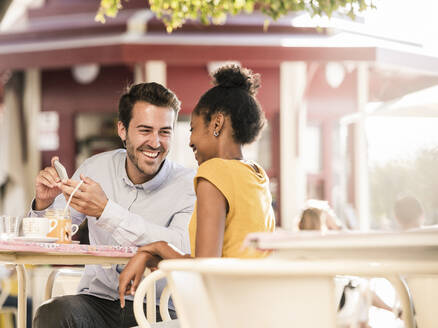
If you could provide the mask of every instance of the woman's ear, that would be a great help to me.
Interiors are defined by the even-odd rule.
[[[219,133],[222,131],[225,120],[225,117],[223,113],[218,113],[215,117],[213,121],[214,121],[214,131],[218,133]]]

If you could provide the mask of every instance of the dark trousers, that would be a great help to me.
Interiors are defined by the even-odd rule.
[[[114,301],[102,299],[94,296],[80,294],[78,295],[71,295],[58,297],[40,306],[37,311],[33,323],[35,328],[103,328],[125,328],[137,326],[133,311],[133,301],[126,301],[125,308],[122,309],[118,300]],[[174,310],[169,310],[171,317],[176,319],[176,314]],[[157,305],[157,321],[161,321],[161,317],[159,313],[159,308]]]

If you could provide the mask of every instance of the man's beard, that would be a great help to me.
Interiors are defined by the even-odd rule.
[[[130,142],[128,137],[126,137],[125,145],[127,152],[127,154],[129,158],[132,163],[137,169],[141,173],[146,176],[150,176],[156,174],[160,170],[162,163],[160,165],[156,172],[150,173],[146,172],[140,167],[139,162],[137,151],[140,149],[135,149],[133,145]],[[147,146],[145,147],[139,147],[142,148],[146,148],[143,150],[151,150],[155,151],[158,150],[151,147]],[[158,151],[162,154],[164,153],[164,149],[161,147],[159,147]]]

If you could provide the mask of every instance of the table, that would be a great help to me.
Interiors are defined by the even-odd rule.
[[[390,280],[396,289],[403,305],[407,327],[414,327],[414,321],[412,307],[409,296],[409,291],[400,277],[407,275],[415,276],[424,275],[438,275],[438,228],[427,229],[405,232],[338,232],[330,231],[326,232],[314,231],[291,232],[281,231],[274,233],[257,233],[248,235],[245,243],[251,247],[272,252],[270,257],[275,258],[307,263],[316,262],[329,266],[335,262],[343,262],[346,266],[337,274],[376,276],[381,276]]]
[[[16,266],[18,282],[18,328],[25,328],[26,324],[26,273],[25,264],[41,265],[45,264],[60,265],[74,265],[97,264],[103,265],[124,264],[134,255],[137,249],[136,247],[106,246],[67,244],[36,243],[7,241],[0,241],[0,262],[12,264]]]

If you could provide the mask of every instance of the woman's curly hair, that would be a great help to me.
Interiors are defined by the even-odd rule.
[[[254,141],[264,126],[265,122],[265,117],[262,109],[255,97],[257,90],[260,85],[260,74],[253,74],[251,70],[234,65],[219,68],[213,75],[213,82],[215,86],[208,90],[200,99],[194,110],[195,114],[204,116],[205,122],[208,124],[211,120],[212,114],[221,113],[230,117],[233,130],[233,137],[235,141],[243,144],[247,144]]]

